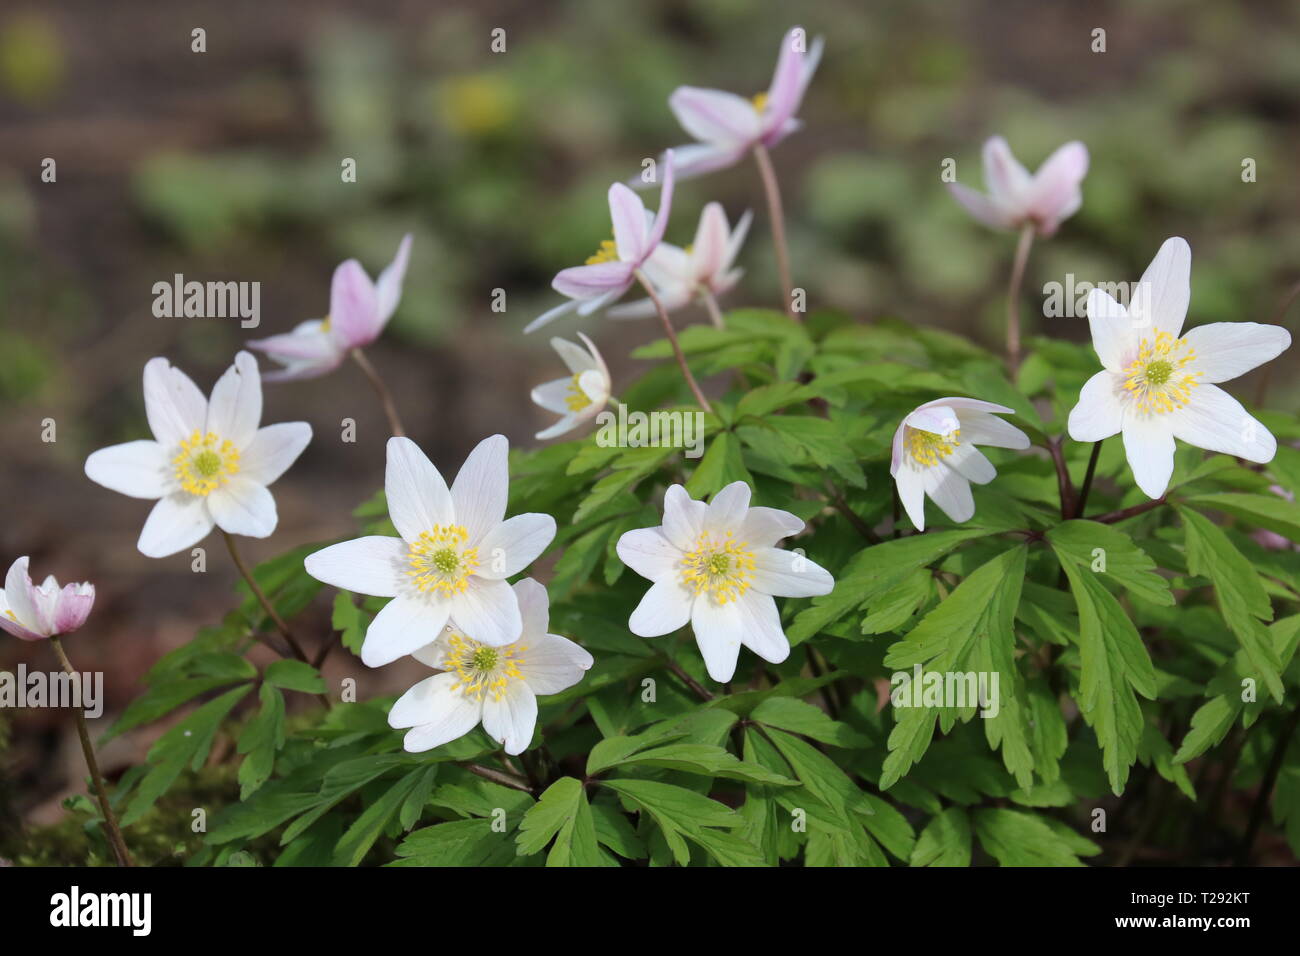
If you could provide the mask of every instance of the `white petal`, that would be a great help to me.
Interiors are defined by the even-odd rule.
[[[404,729],[435,721],[440,710],[450,705],[453,697],[463,697],[458,691],[453,695],[451,688],[457,681],[456,674],[446,673],[431,676],[414,684],[395,701],[388,714],[388,724],[395,729]]]
[[[482,721],[485,732],[503,746],[506,753],[512,755],[520,754],[531,743],[537,719],[537,703],[535,693],[523,681],[514,681],[507,685],[499,699],[490,694],[484,699]]]
[[[205,426],[208,402],[191,379],[178,369],[172,367],[165,358],[158,357],[150,360],[144,367],[144,395],[147,419],[155,438],[166,447],[172,447],[196,431],[202,431]]]
[[[996,477],[996,470],[986,457],[971,443],[963,441],[954,448],[951,454],[943,458],[943,464],[957,472],[969,481],[976,484],[987,484]]]
[[[395,597],[409,580],[406,573],[409,569],[409,547],[401,538],[385,536],[366,536],[330,546],[307,556],[304,562],[305,569],[313,578],[335,587],[361,594],[383,597]]]
[[[915,467],[905,466],[898,469],[895,480],[900,500],[909,518],[917,530],[923,531],[925,527],[924,506],[925,480],[921,471]]]
[[[19,625],[28,631],[46,636],[50,629],[41,626],[40,615],[33,599],[31,583],[28,570],[29,558],[25,556],[14,561],[6,574],[4,594],[8,609],[13,611]]]
[[[204,499],[187,493],[179,492],[161,499],[156,503],[146,520],[137,544],[138,550],[147,557],[158,558],[166,557],[190,547],[200,541],[211,531],[214,523]]]
[[[168,453],[158,441],[140,440],[112,446],[95,451],[86,460],[85,473],[93,481],[109,489],[133,498],[156,499],[163,497],[172,485],[174,474]]]
[[[804,522],[794,514],[783,510],[759,506],[749,508],[735,536],[751,548],[773,546],[780,539],[797,534],[803,530]]]
[[[828,594],[833,588],[835,582],[829,573],[801,553],[774,548],[761,548],[754,551],[755,566],[752,587],[758,591],[770,595],[786,597],[807,597]]]
[[[551,515],[539,513],[527,513],[515,516],[498,524],[483,537],[478,545],[480,563],[476,573],[486,579],[501,579],[513,576],[533,562],[546,548],[555,537],[557,524]]]
[[[458,690],[451,690],[457,679],[454,674],[441,674],[422,682],[411,689],[410,694],[421,688],[421,693],[398,716],[404,722],[417,714],[422,717],[421,722],[413,726],[404,737],[404,747],[409,752],[423,752],[461,737],[473,730],[481,720],[483,704],[475,698],[468,697]]]
[[[1190,403],[1185,407],[1173,411],[1167,415],[1174,437],[1197,447],[1236,456],[1253,462],[1264,463],[1271,461],[1276,452],[1277,442],[1269,430],[1248,413],[1236,399],[1215,385],[1199,385],[1192,390]]]
[[[1138,486],[1152,499],[1158,498],[1165,493],[1173,468],[1173,459],[1175,447],[1171,420],[1166,416],[1142,416],[1135,413],[1125,416],[1122,432],[1127,458]]]
[[[505,514],[509,490],[508,455],[508,440],[502,435],[494,435],[480,442],[470,453],[451,486],[456,522],[468,530],[470,546],[478,544],[485,534],[501,523]]]
[[[670,108],[684,129],[701,142],[729,147],[748,144],[756,138],[760,131],[760,117],[751,102],[731,92],[683,86],[676,89],[669,99]]]
[[[961,439],[963,443],[1021,450],[1030,448],[1030,440],[1022,430],[989,413],[983,411],[968,409],[956,404],[956,400],[951,400],[954,404],[954,410],[960,423]]]
[[[1165,241],[1142,277],[1132,297],[1129,312],[1138,328],[1169,332],[1175,337],[1179,336],[1189,306],[1191,250],[1185,239],[1172,237]]]
[[[1146,325],[1138,326],[1136,317],[1130,315],[1128,310],[1105,291],[1094,287],[1089,293],[1086,308],[1093,345],[1102,365],[1107,369],[1116,372],[1123,370],[1125,355],[1133,350],[1141,331]]]
[[[987,191],[993,200],[1001,204],[1021,206],[1027,202],[1032,177],[1012,153],[1006,140],[1000,136],[995,136],[987,140],[983,149],[983,169]]]
[[[530,648],[535,641],[544,639],[549,625],[549,597],[544,586],[532,578],[525,578],[512,586],[517,601],[522,625],[520,640],[528,643]]]
[[[1201,373],[1199,381],[1207,384],[1232,380],[1273,359],[1290,346],[1291,336],[1288,330],[1279,326],[1245,322],[1229,322],[1204,325],[1190,330],[1185,337],[1197,354],[1193,368]]]
[[[468,637],[491,646],[502,646],[515,642],[520,638],[523,626],[517,598],[511,587],[502,580],[490,580],[475,576],[469,579],[467,590],[449,598],[452,622]]]
[[[960,428],[960,422],[954,409],[948,404],[929,403],[919,407],[907,416],[904,423],[910,427],[945,437]]]
[[[549,411],[562,415],[569,415],[568,399],[571,395],[572,378],[565,378],[547,382],[534,388],[531,393],[531,398],[534,403]]]
[[[228,533],[258,538],[268,537],[275,530],[278,520],[274,498],[266,487],[241,475],[236,475],[226,484],[210,493],[207,499],[210,514],[217,526]]]
[[[1118,433],[1122,426],[1124,411],[1121,399],[1122,379],[1111,371],[1104,370],[1097,373],[1088,380],[1081,391],[1078,402],[1068,416],[1068,430],[1070,437],[1076,441],[1087,442],[1101,441]]]
[[[541,637],[529,640],[520,668],[526,682],[535,694],[542,695],[558,693],[577,683],[594,662],[592,656],[584,649],[572,641],[557,635],[546,634]]]
[[[663,533],[661,527],[630,530],[621,536],[616,546],[616,551],[621,561],[638,574],[653,581],[675,574],[676,563],[682,558],[682,551],[671,543]]]
[[[703,527],[707,533],[718,535],[736,531],[742,523],[751,499],[751,490],[746,482],[735,481],[722,488],[713,498],[704,514]]]
[[[782,628],[779,614],[775,602],[771,596],[751,590],[739,598],[736,603],[743,617],[741,630],[743,643],[763,659],[772,663],[781,663],[789,656],[790,646]]]
[[[924,479],[926,493],[954,523],[963,523],[973,517],[975,509],[969,482],[957,472],[941,464],[925,469]]]
[[[714,680],[723,683],[731,680],[735,671],[740,647],[743,641],[745,620],[743,612],[734,601],[721,606],[706,597],[695,602],[691,618],[691,622],[697,645],[704,659],[709,676]]]
[[[399,534],[408,542],[414,542],[421,533],[428,531],[436,525],[452,525],[455,517],[450,493],[441,474],[414,442],[405,437],[391,437],[387,444],[387,457],[385,488],[389,514]]]
[[[667,489],[664,499],[664,521],[662,528],[665,535],[673,545],[685,551],[693,549],[703,529],[703,521],[707,506],[704,502],[693,500],[683,486],[674,484]]]
[[[694,593],[683,585],[677,577],[671,577],[655,582],[643,597],[629,619],[629,630],[640,637],[654,637],[670,633],[684,626],[690,620],[692,604],[696,601]]]
[[[586,371],[600,368],[589,351],[578,345],[558,337],[554,337],[550,340],[552,346],[571,373],[576,374]]]
[[[310,442],[312,435],[311,426],[305,422],[290,422],[275,424],[259,429],[240,457],[240,474],[267,487],[278,479],[299,456]]]
[[[951,194],[968,213],[979,222],[992,228],[1006,228],[1013,224],[1004,209],[985,195],[960,183],[953,182],[945,184]]]
[[[552,425],[535,434],[535,438],[540,441],[546,441],[572,431],[584,424],[586,419],[573,414],[566,414]]]
[[[361,657],[366,666],[377,667],[387,664],[420,648],[437,638],[446,624],[449,613],[449,602],[433,600],[425,594],[400,594],[382,608],[370,624],[363,642]]]
[[[214,386],[207,416],[206,429],[224,439],[228,439],[239,449],[246,448],[252,441],[260,423],[262,412],[262,388],[256,360],[249,352],[241,351],[236,356],[233,364],[221,377]]]

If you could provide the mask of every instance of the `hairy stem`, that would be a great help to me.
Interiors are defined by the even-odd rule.
[[[354,348],[349,351],[351,356],[364,373],[377,394],[393,436],[404,437],[406,433],[399,417],[393,397],[371,362],[365,355],[361,348]]]
[[[1020,298],[1021,287],[1030,250],[1034,236],[1034,225],[1026,224],[1021,231],[1017,246],[1009,285],[1007,311],[1007,353],[1009,373],[1013,382],[1017,381],[1021,359]]]
[[[637,271],[636,276],[654,304],[677,361],[687,383],[701,408],[706,412],[712,412],[710,403],[703,393],[689,368],[670,318],[652,285],[641,272]]]
[[[754,146],[753,152],[763,183],[768,206],[778,271],[784,297],[784,310],[789,317],[799,322],[800,318],[793,309],[793,289],[786,236],[782,201],[779,186],[767,149],[761,143]]]
[[[109,841],[119,866],[131,868],[134,864],[121,831],[119,823],[109,801],[107,788],[96,758],[83,711],[74,708],[75,721],[85,761],[91,777],[108,833]],[[71,677],[77,677],[78,673],[72,666],[57,636],[52,636],[49,640],[63,670]]]

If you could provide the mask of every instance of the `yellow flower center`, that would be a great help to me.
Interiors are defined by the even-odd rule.
[[[229,478],[240,471],[240,453],[228,439],[222,439],[214,433],[195,430],[189,438],[182,440],[178,452],[172,461],[175,477],[183,490],[198,496],[205,497],[228,482]]]
[[[328,333],[331,329],[331,316],[327,315],[322,321],[318,331]]]
[[[908,426],[905,437],[906,449],[914,463],[927,468],[935,465],[943,458],[951,454],[960,443],[960,429],[955,429],[946,435],[942,435]]]
[[[570,411],[578,412],[592,405],[592,400],[581,387],[579,381],[581,373],[573,375],[569,384],[565,402]]]
[[[744,542],[736,542],[731,531],[723,537],[716,537],[703,532],[697,540],[695,549],[685,555],[681,563],[681,581],[697,595],[707,593],[719,604],[725,604],[742,596],[750,587],[756,565],[754,556]]]
[[[495,700],[500,700],[511,682],[523,678],[520,668],[527,646],[517,643],[498,648],[485,645],[457,632],[451,632],[445,639],[447,647],[441,666],[443,670],[454,673],[458,679],[451,689],[460,691],[467,697],[482,700],[490,693]]]
[[[469,578],[479,566],[477,548],[465,547],[469,532],[461,525],[435,526],[430,531],[422,532],[409,550],[407,575],[411,577],[419,592],[434,591],[446,596],[465,592]]]
[[[1140,343],[1137,355],[1124,371],[1125,379],[1123,386],[1135,400],[1138,410],[1144,414],[1166,414],[1189,403],[1192,390],[1198,385],[1197,378],[1201,373],[1184,371],[1186,367],[1196,359],[1195,352],[1185,338],[1175,339],[1171,333],[1162,330],[1152,339],[1145,339]]]
[[[751,101],[756,112],[762,113],[766,107],[769,95],[765,92],[759,92],[752,97]]]
[[[585,260],[585,264],[591,265],[609,262],[619,261],[619,257],[615,241],[611,239],[606,239],[601,242],[596,252]]]

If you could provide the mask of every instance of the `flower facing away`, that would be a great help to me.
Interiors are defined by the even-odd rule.
[[[144,394],[147,418],[155,440],[138,440],[101,449],[91,454],[84,465],[87,476],[100,485],[131,497],[157,500],[141,532],[137,547],[145,556],[159,558],[187,549],[205,537],[215,525],[228,533],[260,538],[271,535],[278,522],[275,501],[268,489],[300,455],[311,439],[311,426],[304,422],[282,423],[259,428],[262,415],[262,389],[255,358],[242,350],[214,387],[208,401],[189,377],[160,357],[149,360],[144,369]]]
[[[533,402],[547,410],[561,415],[561,419],[535,436],[538,440],[547,440],[571,431],[596,415],[604,408],[611,394],[612,384],[608,368],[593,342],[579,331],[578,335],[587,348],[557,337],[551,340],[552,345],[570,371],[570,376],[545,383],[533,389],[531,395]]]
[[[307,556],[306,572],[325,583],[357,593],[394,598],[373,618],[363,643],[361,658],[371,668],[387,664],[430,643],[449,624],[487,646],[500,647],[518,641],[522,624],[518,599],[505,579],[521,571],[548,547],[556,532],[555,520],[547,514],[522,514],[505,520],[509,481],[507,438],[499,434],[481,441],[470,454],[449,489],[439,471],[412,440],[396,436],[388,441],[385,489],[390,517],[400,537],[368,536],[337,544]]]
[[[1127,309],[1102,289],[1092,289],[1086,305],[1094,348],[1104,368],[1086,382],[1068,420],[1069,435],[1077,441],[1098,441],[1122,432],[1127,458],[1138,486],[1153,500],[1165,494],[1172,471],[1176,438],[1194,446],[1260,463],[1271,461],[1277,449],[1274,436],[1216,383],[1229,381],[1276,357],[1292,343],[1290,333],[1283,327],[1246,322],[1211,323],[1181,334],[1190,299],[1190,248],[1184,238],[1167,238],[1142,277]]]
[[[1040,236],[1052,236],[1063,221],[1077,211],[1082,202],[1081,183],[1088,170],[1089,155],[1083,143],[1074,141],[1059,147],[1032,176],[1013,155],[1005,139],[999,136],[988,139],[983,148],[983,168],[987,194],[982,194],[959,183],[949,183],[948,188],[961,205],[978,221],[994,228],[1018,228],[1031,223]]]
[[[285,367],[263,374],[266,381],[282,381],[320,376],[336,368],[352,348],[363,347],[378,338],[400,301],[412,238],[408,233],[403,239],[393,260],[373,283],[356,259],[350,259],[336,267],[331,284],[330,311],[327,318],[301,322],[291,332],[248,342],[249,347],[264,353]]]
[[[562,270],[553,278],[552,287],[570,300],[545,312],[525,327],[524,332],[529,333],[574,310],[581,316],[590,315],[620,298],[636,280],[636,274],[653,254],[663,238],[671,208],[675,180],[670,151],[664,174],[659,208],[652,218],[639,196],[624,183],[611,184],[607,194],[614,238],[602,241],[600,247],[583,265]]]
[[[684,249],[665,242],[660,243],[645,265],[644,270],[666,310],[672,312],[685,306],[697,297],[705,294],[717,296],[731,290],[743,275],[743,270],[732,267],[746,236],[753,216],[747,210],[732,231],[721,204],[712,201],[703,209],[693,244]],[[652,317],[656,310],[653,300],[646,298],[612,308],[608,313],[610,318],[627,319]]]
[[[734,165],[756,146],[771,147],[799,128],[800,122],[796,117],[809,83],[821,58],[823,43],[819,36],[806,50],[806,34],[802,28],[796,27],[787,32],[781,42],[778,59],[769,89],[748,99],[730,92],[686,86],[678,87],[669,97],[669,106],[681,125],[697,142],[676,148],[665,159],[673,164],[680,177],[695,176]]]
[[[594,662],[592,656],[575,642],[548,632],[549,604],[545,588],[530,577],[513,585],[523,627],[516,640],[501,647],[484,643],[454,624],[413,654],[417,659],[442,672],[415,684],[395,702],[388,717],[392,728],[408,729],[403,745],[408,752],[423,752],[465,735],[481,722],[485,731],[511,755],[524,751],[532,740],[537,714],[537,695],[555,694],[577,683]]]
[[[763,507],[749,507],[751,492],[746,483],[737,481],[720,490],[709,504],[692,499],[681,485],[672,485],[665,495],[663,525],[625,532],[617,543],[617,555],[632,570],[653,582],[629,620],[630,631],[645,638],[667,634],[690,623],[710,677],[721,683],[731,680],[742,644],[772,664],[785,660],[790,650],[773,597],[804,597],[828,594],[835,584],[830,574],[800,553],[775,548],[776,541],[802,531],[804,522],[789,512]]]
[[[1012,413],[1013,409],[992,403],[967,398],[949,397],[923,404],[903,419],[895,433],[892,444],[891,475],[895,480],[899,496],[908,516],[919,531],[925,529],[924,498],[927,494],[953,522],[968,521],[976,512],[970,483],[987,484],[997,475],[994,467],[975,446],[982,445],[1014,449],[1027,449],[1031,443],[1025,433],[994,415]]]
[[[19,639],[33,641],[76,631],[85,621],[94,603],[95,589],[91,583],[68,584],[61,589],[53,576],[48,576],[40,586],[33,585],[28,573],[29,558],[25,556],[17,559],[9,568],[0,597],[0,628]]]

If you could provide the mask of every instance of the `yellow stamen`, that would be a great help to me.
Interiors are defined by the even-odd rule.
[[[611,239],[601,240],[601,242],[596,253],[587,258],[585,264],[590,265],[618,261],[619,257],[615,241]]]
[[[697,595],[708,593],[717,604],[725,604],[742,596],[750,587],[756,565],[754,556],[744,542],[735,542],[732,532],[727,532],[724,538],[702,533],[697,540],[695,549],[685,555],[681,562],[681,581]]]
[[[592,405],[592,400],[582,389],[579,381],[582,373],[573,374],[569,384],[565,402],[570,411],[578,412]]]
[[[756,112],[762,113],[766,107],[769,95],[765,92],[759,92],[752,97],[751,101]]]
[[[905,433],[905,443],[907,451],[915,463],[923,467],[932,467],[942,459],[952,454],[960,443],[960,429],[955,429],[946,435],[942,435],[908,426]]]
[[[459,690],[467,697],[482,700],[490,693],[494,700],[500,700],[511,681],[524,679],[519,666],[525,662],[522,655],[527,649],[526,645],[517,643],[498,648],[485,645],[457,632],[452,632],[444,638],[447,647],[440,666],[443,670],[456,674],[457,681],[450,690]]]
[[[195,431],[180,443],[179,450],[172,460],[175,477],[184,491],[204,498],[223,485],[240,470],[240,453],[228,439],[221,439],[216,433]]]
[[[479,565],[477,548],[465,548],[469,533],[462,525],[435,526],[430,531],[422,532],[409,550],[407,575],[413,578],[416,587],[420,592],[435,591],[445,596],[465,592],[469,578]]]
[[[1192,390],[1198,385],[1197,377],[1203,373],[1184,371],[1185,367],[1195,360],[1196,354],[1185,338],[1176,339],[1168,331],[1159,331],[1153,339],[1145,339],[1140,343],[1136,357],[1126,366],[1123,387],[1134,399],[1138,409],[1143,415],[1166,414],[1189,403]]]
[[[328,315],[323,319],[318,331],[329,333],[331,329],[331,316]]]

